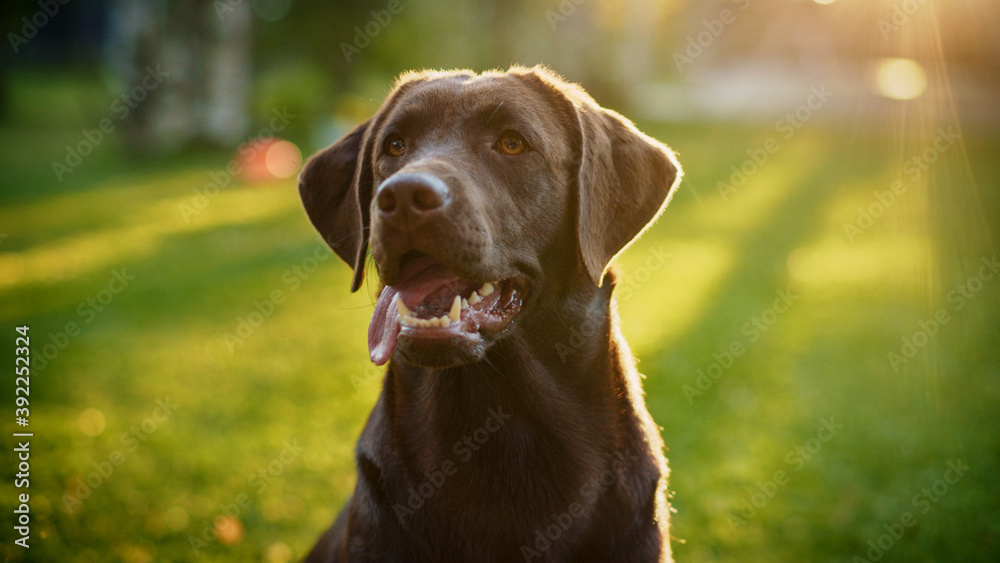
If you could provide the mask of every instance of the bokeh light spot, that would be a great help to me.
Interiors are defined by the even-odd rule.
[[[220,543],[227,545],[233,545],[239,543],[242,539],[244,535],[244,527],[240,521],[229,516],[219,516],[214,520],[215,530]]]
[[[270,545],[267,549],[265,554],[267,563],[287,563],[293,560],[293,552],[289,546],[281,542],[277,542]]]
[[[266,155],[266,166],[269,172],[274,176],[278,178],[288,178],[293,176],[298,172],[302,162],[302,156],[297,146],[290,142],[286,141],[278,141],[268,147]]]
[[[884,58],[876,61],[874,69],[874,85],[876,92],[886,97],[899,100],[913,100],[923,94],[927,87],[927,76],[923,67],[918,62],[911,59],[899,58]]]
[[[88,408],[79,415],[77,422],[78,426],[83,433],[88,436],[96,436],[100,434],[104,431],[106,424],[105,418],[102,412],[94,408]]]

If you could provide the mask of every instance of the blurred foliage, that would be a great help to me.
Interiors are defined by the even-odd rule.
[[[305,61],[299,62],[293,61],[286,64],[280,64],[258,73],[254,89],[253,111],[254,123],[267,124],[276,109],[284,110],[296,116],[281,133],[282,137],[299,141],[307,139],[309,123],[314,123],[319,115],[329,116],[335,112],[332,85],[328,75],[320,68]]]

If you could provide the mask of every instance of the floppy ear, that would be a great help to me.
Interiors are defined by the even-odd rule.
[[[580,90],[573,100],[580,126],[580,166],[578,180],[578,241],[582,261],[593,282],[600,287],[612,259],[632,242],[663,210],[677,184],[682,173],[673,153],[668,147],[638,131],[630,121],[615,112],[601,108]]]
[[[354,269],[354,275],[351,286],[352,293],[359,288],[363,279],[364,263],[368,245],[369,219],[373,180],[371,167],[364,164],[371,159],[367,148],[371,124],[375,119],[369,119],[328,147],[310,158],[299,176],[299,192],[306,212],[313,225],[338,256]]]

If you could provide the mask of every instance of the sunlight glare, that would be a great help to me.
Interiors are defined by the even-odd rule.
[[[927,87],[927,75],[922,65],[915,60],[903,58],[883,58],[875,61],[874,84],[875,89],[879,94],[889,98],[900,100],[913,100],[923,94]]]

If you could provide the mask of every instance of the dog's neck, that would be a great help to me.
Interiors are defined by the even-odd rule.
[[[574,524],[554,552],[566,557],[592,526],[602,526],[607,537],[617,537],[635,523],[632,518],[646,510],[662,510],[666,504],[661,476],[666,474],[658,431],[643,406],[640,386],[629,349],[617,330],[618,322],[612,299],[613,279],[605,287],[579,286],[537,301],[530,314],[520,318],[518,327],[492,346],[480,362],[440,371],[390,362],[383,391],[358,444],[358,464],[377,497],[402,525],[403,532],[420,546],[424,534],[446,520],[455,537],[477,537],[481,543],[468,555],[470,560],[511,560],[523,554],[518,545],[551,522],[553,516],[573,511]],[[614,507],[619,517],[602,520],[608,507]],[[560,308],[546,307],[546,303],[560,303]],[[461,513],[460,522],[448,517]],[[609,475],[616,485],[606,485]]]
[[[413,460],[425,471],[467,449],[455,445],[473,439],[476,455],[510,456],[510,452],[482,443],[492,438],[500,425],[506,438],[516,434],[518,446],[553,448],[585,442],[585,448],[565,448],[569,451],[621,451],[627,412],[633,385],[622,366],[632,366],[632,356],[616,328],[617,324],[612,298],[613,278],[599,288],[591,286],[586,292],[567,291],[576,298],[569,302],[564,295],[547,301],[564,305],[556,311],[540,300],[533,315],[523,319],[517,329],[491,347],[478,363],[440,370],[429,369],[393,362],[388,370],[382,401],[403,449],[413,455]]]

